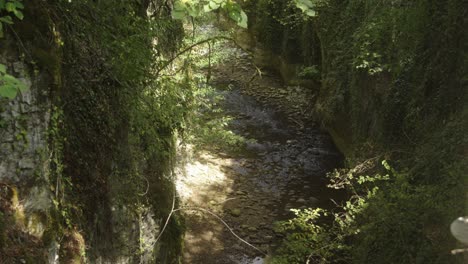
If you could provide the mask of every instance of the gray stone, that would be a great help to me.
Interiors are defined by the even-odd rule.
[[[24,72],[24,64],[20,61],[16,61],[18,62],[14,62],[13,65],[13,71],[16,73],[20,73]]]
[[[7,164],[5,162],[1,162],[0,165],[0,179],[6,178],[7,172]]]
[[[33,159],[29,157],[24,157],[26,158],[21,159],[18,164],[19,168],[24,169],[34,169],[35,167],[35,163]]]
[[[33,98],[32,91],[30,90],[28,90],[26,91],[21,94],[22,98],[22,102],[28,104],[28,105],[32,105],[33,103]],[[24,79],[23,82],[27,84],[27,83]],[[30,82],[29,85],[30,87]]]

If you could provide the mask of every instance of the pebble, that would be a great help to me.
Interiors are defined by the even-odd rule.
[[[239,217],[241,214],[241,210],[238,208],[234,208],[236,209],[231,209],[230,212],[231,215],[235,217]]]
[[[295,202],[300,203],[304,203],[307,201],[305,199],[301,198],[300,198]]]
[[[252,232],[256,232],[257,230],[257,228],[255,227],[248,227],[248,231]]]
[[[308,199],[310,200],[309,201],[313,204],[315,204],[319,202],[319,199],[315,198],[316,197],[312,197]]]

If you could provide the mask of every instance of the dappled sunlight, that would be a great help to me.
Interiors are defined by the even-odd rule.
[[[176,187],[183,203],[200,206],[205,205],[211,201],[217,203],[226,198],[226,193],[232,192],[233,179],[230,179],[223,170],[223,166],[231,166],[234,162],[230,159],[222,159],[205,152],[199,155],[199,157],[187,163],[183,168],[179,168],[178,175],[176,182]],[[213,195],[213,190],[217,194]]]

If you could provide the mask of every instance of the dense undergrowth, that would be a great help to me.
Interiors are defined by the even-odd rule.
[[[321,74],[321,84],[315,104],[315,116],[332,134],[338,146],[347,156],[349,170],[337,174],[344,180],[351,198],[335,215],[328,211],[329,225],[316,224],[323,212],[309,211],[298,212],[298,217],[282,227],[293,232],[276,258],[277,263],[302,263],[308,260],[312,263],[462,263],[463,256],[451,256],[449,251],[457,246],[449,231],[450,222],[466,212],[467,167],[466,148],[467,112],[466,97],[468,69],[467,34],[465,29],[468,25],[466,2],[458,0],[436,1],[381,1],[377,0],[315,1],[315,16],[304,15],[292,1],[258,0],[246,4],[245,8],[250,11],[252,32],[260,43],[289,62],[316,68]],[[375,180],[377,173],[387,175],[386,168],[374,165],[385,158],[392,167],[387,181],[365,182],[366,188],[353,189],[359,176],[368,175]],[[372,170],[359,170],[370,159]]]

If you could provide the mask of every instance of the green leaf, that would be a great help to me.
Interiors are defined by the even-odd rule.
[[[24,5],[20,2],[19,1],[15,1],[13,2],[16,7],[16,8],[20,9],[24,9]]]
[[[6,69],[7,69],[5,65],[4,64],[0,64],[0,72],[1,74],[5,74],[6,73]]]
[[[182,3],[180,1],[176,1],[174,4],[173,12],[174,11],[181,12],[185,12],[186,8],[186,6]]]
[[[187,9],[189,16],[196,17],[198,17],[200,14],[200,10],[195,6],[191,6],[187,8]]]
[[[181,11],[173,10],[171,13],[172,18],[177,20],[181,20],[185,18],[186,15],[184,11]]]
[[[212,10],[218,9],[220,7],[220,3],[218,3],[214,1],[210,1],[208,5],[212,8]]]
[[[17,93],[18,93],[14,86],[8,86],[4,85],[6,86],[0,86],[0,95],[1,97],[5,97],[9,99],[13,99],[15,98]]]
[[[14,12],[12,11],[16,10],[16,7],[14,3],[10,2],[6,3],[5,9],[9,12]]]
[[[387,170],[391,170],[391,167],[385,159],[384,161],[383,159],[382,164],[385,168]]]
[[[239,22],[237,23],[240,27],[244,28],[247,28],[248,26],[248,18],[245,12],[241,10],[240,14],[241,18]]]
[[[14,13],[17,18],[21,20],[23,20],[24,16],[22,12],[19,10],[15,10]]]
[[[7,24],[13,24],[13,20],[12,20],[11,16],[2,16],[4,17],[0,17],[0,22],[3,22]]]
[[[5,0],[0,0],[0,9],[4,9],[5,7]]]
[[[204,12],[206,12],[207,13],[213,10],[214,9],[210,9],[212,8],[208,5],[210,4],[206,4],[206,6],[205,4],[203,8]]]
[[[15,98],[17,94],[17,90],[14,86],[10,85],[2,85],[4,86],[0,86],[0,97],[5,97],[10,99],[14,99]]]
[[[221,5],[213,1],[210,1],[208,4],[204,5],[204,12],[210,12],[219,8],[220,6]]]
[[[304,12],[309,9],[307,6],[301,3],[297,3],[296,6]]]
[[[296,3],[297,4],[303,5],[309,8],[311,8],[315,7],[315,3],[310,0],[297,0]]]
[[[316,11],[315,11],[311,9],[309,11],[308,9],[305,13],[307,16],[314,17],[316,16]]]

